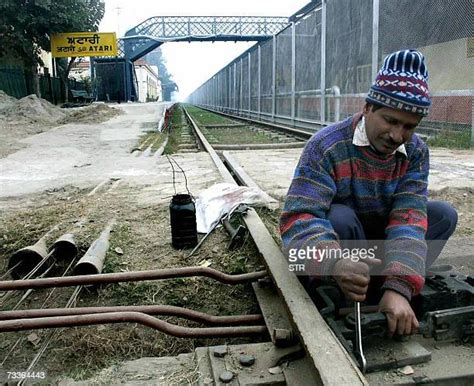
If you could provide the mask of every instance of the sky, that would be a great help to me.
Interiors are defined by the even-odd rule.
[[[105,0],[106,9],[99,30],[103,32],[116,32],[118,36],[122,36],[127,31],[148,18],[156,16],[290,16],[309,2],[309,0],[235,0],[231,1],[217,0]],[[191,43],[184,42],[180,43],[165,43],[161,47],[169,71],[180,88],[178,99],[182,100],[190,93],[197,88],[213,75],[254,44],[256,42],[214,42],[195,42]]]

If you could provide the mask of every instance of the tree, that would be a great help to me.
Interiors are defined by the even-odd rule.
[[[38,64],[43,65],[39,55],[41,50],[49,51],[51,43],[50,38],[53,33],[96,31],[104,14],[105,8],[103,0],[1,0],[0,5],[0,56],[9,55],[20,58],[26,67],[30,68],[35,80],[35,92],[39,97]],[[65,72],[61,77],[66,79],[65,84],[67,88],[67,78],[74,59],[71,59],[70,65],[66,66]]]
[[[149,64],[157,66],[159,74],[159,78],[163,86],[169,84],[175,83],[173,79],[171,74],[169,73],[166,65],[166,61],[162,54],[161,48],[159,48],[146,55],[145,59]]]

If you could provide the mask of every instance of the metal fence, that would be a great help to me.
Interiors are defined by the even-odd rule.
[[[474,142],[473,104],[474,96],[474,41],[472,29],[473,9],[471,0],[360,0],[356,1],[338,0],[323,0],[313,11],[296,21],[269,40],[257,44],[233,61],[192,93],[188,99],[190,103],[217,110],[251,118],[303,127],[317,128],[351,115],[362,109],[367,92],[386,55],[391,52],[407,48],[416,48],[425,55],[430,75],[429,84],[433,102],[429,115],[422,122],[421,131],[435,132],[450,130],[469,134]]]
[[[26,96],[34,93],[33,81],[34,82],[32,75],[19,66],[11,65],[0,65],[0,89],[9,95],[19,99]],[[47,75],[39,75],[39,82],[41,97],[52,103],[63,103],[65,100],[65,90],[60,78]],[[84,90],[85,86],[83,82],[75,81],[77,80],[71,78],[68,80],[69,86],[69,90]],[[72,94],[69,95],[69,100],[71,100]]]

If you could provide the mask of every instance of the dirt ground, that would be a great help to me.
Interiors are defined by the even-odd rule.
[[[71,187],[44,193],[33,209],[12,211],[1,220],[0,227],[3,236],[0,249],[0,273],[5,272],[7,259],[17,249],[33,243],[55,225],[59,226],[48,238],[48,246],[63,233],[74,231],[81,256],[112,217],[118,221],[111,234],[104,272],[117,272],[187,266],[209,266],[231,274],[249,272],[259,269],[256,249],[249,239],[243,249],[233,252],[227,251],[228,236],[221,228],[209,237],[195,255],[187,258],[188,251],[177,251],[172,248],[168,206],[164,204],[142,206],[134,202],[134,187],[123,186],[110,191],[111,186],[92,196],[87,196],[88,191]],[[245,342],[245,339],[218,340],[214,339],[201,339],[191,340],[174,338],[134,324],[120,324],[112,326],[96,326],[84,328],[71,328],[60,331],[36,367],[37,371],[47,371],[50,377],[61,375],[80,379],[119,361],[149,356],[171,356],[193,351],[195,347],[228,342]],[[228,286],[208,279],[191,278],[160,281],[111,285],[96,289],[83,288],[75,305],[79,307],[94,306],[165,304],[189,308],[214,315],[229,315],[259,313],[249,285]],[[0,345],[1,369],[8,371],[27,368],[35,353],[48,338],[47,330],[3,334]],[[26,301],[20,303],[20,309],[40,308],[52,290],[35,291]],[[64,307],[72,293],[72,289],[57,289],[43,307]],[[4,302],[0,296],[0,303],[4,310],[12,309],[19,301],[22,294],[18,293]],[[185,326],[200,326],[196,323],[184,321],[176,318],[165,317],[161,319]],[[65,263],[52,274],[62,275]],[[21,342],[12,349],[17,339]]]
[[[130,152],[150,138],[148,130],[153,124],[150,111],[154,118],[162,106],[127,106],[129,112],[135,110],[142,120],[131,124],[131,117],[124,115],[92,128],[84,124],[70,125],[33,137],[30,143],[45,143],[52,161],[41,153],[34,164],[41,167],[37,170],[54,169],[55,150],[62,143],[58,138],[69,137],[69,146],[74,146],[83,153],[92,149],[91,158],[83,156],[76,159],[77,150],[71,150],[71,173],[75,173],[71,184],[64,184],[62,179],[56,183],[48,177],[39,185],[32,184],[2,189],[0,209],[0,278],[6,272],[8,259],[14,251],[34,243],[50,230],[47,240],[48,247],[60,235],[70,231],[75,234],[81,257],[112,217],[117,221],[111,234],[104,272],[117,272],[185,266],[207,266],[232,274],[255,271],[261,268],[253,242],[249,239],[240,251],[227,252],[228,236],[223,229],[218,228],[192,257],[186,257],[189,252],[172,249],[168,207],[172,189],[171,181],[164,182],[156,172],[156,161],[153,156],[143,157]],[[34,370],[47,372],[49,378],[68,377],[75,379],[85,379],[99,370],[128,359],[169,356],[192,352],[198,346],[228,343],[246,343],[249,339],[182,339],[171,337],[135,324],[114,325],[61,329],[51,339],[49,330],[42,330],[3,334],[0,343],[0,373],[15,370],[25,370],[45,342],[52,340]],[[214,315],[231,315],[259,313],[249,284],[232,286],[201,278],[182,279],[110,285],[95,289],[82,288],[73,306],[104,306],[162,304],[184,307]],[[1,309],[8,310],[17,307],[21,309],[64,307],[73,294],[74,289],[36,290],[24,301],[20,301],[22,293],[0,296]],[[204,166],[192,172],[180,156],[175,157],[193,181],[189,188],[197,192],[200,188],[198,174],[202,183],[212,183],[213,177],[204,178],[208,173]],[[197,323],[170,317],[161,317],[167,321],[184,326],[203,326]],[[106,179],[107,184],[97,183],[118,169],[128,177]],[[22,172],[20,168],[6,166],[12,182]],[[61,262],[51,275],[61,276],[69,262]],[[190,164],[200,167],[199,154],[189,154]],[[160,166],[169,168],[163,172],[171,180],[171,171],[165,159]],[[179,189],[183,177],[176,176]],[[168,189],[157,196],[156,189]],[[35,174],[28,174],[33,182]],[[10,165],[8,158],[3,165]]]
[[[26,124],[20,132],[10,135],[15,125],[0,121],[0,134],[13,139],[11,143],[0,144],[0,155],[7,158],[0,165],[6,183],[0,192],[0,277],[4,274],[9,256],[18,249],[32,244],[54,227],[47,240],[49,245],[61,234],[71,231],[75,234],[81,257],[110,219],[117,220],[111,234],[104,272],[116,272],[196,265],[208,266],[233,274],[258,270],[262,267],[255,247],[249,239],[242,250],[227,252],[228,235],[220,228],[213,233],[194,256],[187,257],[188,251],[176,251],[170,247],[171,236],[168,205],[173,191],[169,168],[165,169],[166,160],[157,160],[153,157],[137,157],[129,153],[147,139],[147,130],[155,125],[164,106],[154,104],[120,107],[121,113],[108,116],[110,107],[102,105],[74,109],[70,116],[55,116],[55,122],[45,126],[49,131],[27,138],[42,129],[35,123]],[[0,342],[0,373],[8,371],[24,371],[43,344],[51,339],[48,348],[34,369],[38,371],[47,371],[50,378],[65,377],[85,379],[102,369],[122,361],[144,357],[172,356],[191,352],[198,346],[221,344],[224,340],[188,340],[173,338],[135,324],[120,324],[63,329],[50,339],[48,331],[32,331],[2,334]],[[95,289],[82,288],[74,306],[96,306],[166,304],[184,307],[216,315],[256,314],[258,310],[250,285],[227,286],[204,278],[183,279],[110,285]],[[474,230],[474,190],[470,188],[446,188],[433,193],[432,198],[450,201],[458,209],[459,221],[455,236],[473,239]],[[24,301],[20,302],[21,294],[0,296],[1,309],[12,309],[18,304],[19,309],[64,307],[72,295],[73,289],[35,291]],[[174,156],[185,170],[193,192],[199,192],[202,188],[219,180],[209,166],[209,158],[200,153]],[[258,210],[263,220],[278,242],[278,211]],[[198,325],[176,318],[162,317],[168,321],[185,326]],[[64,262],[52,274],[61,276],[68,262]],[[96,109],[99,113],[96,126],[88,124]],[[473,263],[467,260],[465,268],[473,272]],[[57,126],[69,117],[74,123]],[[246,343],[245,338],[224,341]],[[16,101],[0,104],[0,116],[5,110],[2,106]],[[105,176],[107,182],[95,190]],[[15,153],[18,146],[29,146]],[[177,176],[181,189],[183,179]]]
[[[64,109],[54,105],[43,99],[36,97],[36,95],[30,95],[19,100],[9,96],[0,90],[0,158],[4,157],[27,146],[22,140],[27,137],[50,130],[61,125],[72,123],[86,123],[91,124],[103,122],[121,113],[121,111],[108,106],[102,103],[96,103],[83,107]]]

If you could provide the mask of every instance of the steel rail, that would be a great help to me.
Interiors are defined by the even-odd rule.
[[[304,130],[303,128],[295,128],[275,123],[253,119],[248,117],[237,116],[235,115],[213,109],[209,107],[205,107],[200,105],[195,105],[198,107],[205,110],[209,111],[213,113],[227,117],[237,121],[241,121],[248,122],[267,127],[270,129],[292,135],[301,139],[305,141],[309,139],[314,133],[314,131],[309,132]],[[278,118],[282,118],[286,119],[291,120],[291,117],[279,116],[275,116]],[[268,115],[261,112],[260,115]],[[299,119],[294,119],[297,121]]]
[[[158,319],[146,314],[138,312],[110,312],[112,313],[93,314],[51,317],[31,319],[19,319],[4,321],[0,321],[0,332],[5,332],[66,327],[76,327],[103,324],[132,323],[137,323],[176,337],[187,338],[214,338],[256,335],[264,334],[267,330],[265,326],[222,327],[193,328],[178,326]]]
[[[258,250],[262,256],[277,290],[286,305],[290,317],[308,357],[307,363],[321,384],[334,385],[346,384],[355,385],[368,385],[367,381],[345,349],[321,316],[314,303],[295,275],[289,271],[287,261],[280,248],[254,209],[250,209],[243,218],[246,225]],[[209,143],[204,141],[205,149],[211,157],[220,172],[225,167],[215,151]],[[196,124],[184,109],[197,134],[202,135]],[[225,169],[225,173],[221,173],[224,180],[228,181],[229,170]]]
[[[67,277],[59,277],[38,279],[20,280],[0,281],[0,291],[27,289],[31,289],[76,286],[79,285],[92,285],[151,280],[159,280],[175,278],[193,277],[198,276],[211,278],[225,284],[237,284],[257,281],[259,279],[267,276],[267,271],[259,271],[245,274],[231,275],[222,272],[208,267],[189,267],[129,272],[91,275],[83,275]]]
[[[254,324],[263,321],[262,315],[258,314],[244,315],[216,316],[185,308],[166,305],[146,305],[142,306],[127,306],[95,307],[63,308],[40,309],[5,311],[0,312],[0,320],[26,319],[63,316],[69,316],[91,314],[98,314],[118,312],[138,312],[150,315],[175,316],[206,324],[219,325],[231,325]]]

